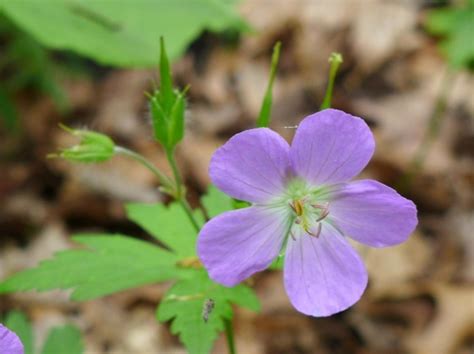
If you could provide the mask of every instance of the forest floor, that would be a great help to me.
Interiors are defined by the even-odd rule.
[[[419,227],[405,244],[387,249],[371,249],[358,246],[370,272],[370,285],[359,303],[343,313],[327,318],[307,318],[292,308],[286,296],[280,272],[266,271],[252,278],[262,304],[262,312],[238,311],[235,321],[237,347],[242,354],[315,354],[400,354],[469,354],[474,350],[474,240],[473,190],[474,184],[474,78],[467,73],[448,71],[434,40],[423,31],[425,10],[414,2],[257,0],[243,2],[240,11],[256,30],[256,34],[243,36],[232,45],[221,37],[205,32],[173,67],[177,84],[190,84],[186,137],[178,150],[179,163],[184,173],[191,203],[194,207],[209,183],[207,168],[213,151],[235,133],[254,126],[267,81],[272,48],[276,40],[282,40],[282,54],[275,85],[271,127],[290,141],[296,124],[305,116],[318,110],[326,87],[329,53],[341,52],[345,59],[336,83],[333,106],[364,118],[372,128],[377,142],[375,156],[362,175],[392,186],[418,205]],[[62,84],[72,106],[69,112],[61,115],[48,97],[26,94],[18,97],[22,129],[18,135],[3,134],[0,146],[0,279],[51,256],[56,251],[71,247],[70,235],[85,231],[121,232],[145,238],[144,232],[125,218],[123,203],[130,201],[156,202],[163,199],[150,172],[121,157],[100,165],[76,165],[63,161],[45,159],[47,154],[71,143],[68,135],[56,127],[59,122],[75,127],[86,127],[107,133],[123,145],[139,151],[168,173],[165,156],[152,138],[151,125],[144,92],[150,89],[155,70],[115,70],[100,68],[95,74],[63,79]],[[166,325],[155,322],[155,306],[168,288],[164,285],[152,285],[83,303],[70,302],[67,292],[21,293],[1,297],[0,313],[14,308],[24,310],[32,320],[40,342],[52,325],[70,322],[77,324],[84,335],[87,353],[179,354],[185,352]],[[442,88],[448,89],[446,109],[438,120],[432,118]],[[219,338],[214,353],[226,353],[225,339]],[[413,162],[421,155],[421,164]]]

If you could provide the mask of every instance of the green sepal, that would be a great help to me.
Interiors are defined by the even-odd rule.
[[[185,91],[176,94],[176,98],[173,106],[170,113],[169,134],[169,148],[172,149],[183,139],[184,135],[184,126],[185,106],[186,102],[185,97]]]
[[[160,62],[159,66],[160,76],[160,91],[162,94],[162,98],[161,103],[165,114],[169,113],[174,103],[175,99],[173,89],[173,85],[170,66],[169,60],[167,55],[163,36],[160,39]]]
[[[155,139],[160,142],[167,151],[171,152],[179,142],[183,139],[184,133],[184,118],[186,102],[185,95],[186,89],[181,92],[177,90],[173,89],[173,83],[171,73],[170,64],[167,56],[163,38],[161,38],[160,43],[161,50],[159,70],[160,72],[160,88],[154,91],[152,95],[149,95],[149,100]]]

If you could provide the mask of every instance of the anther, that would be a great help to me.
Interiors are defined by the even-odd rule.
[[[296,200],[294,201],[289,203],[290,206],[297,216],[301,216],[303,213],[303,204],[301,200]]]

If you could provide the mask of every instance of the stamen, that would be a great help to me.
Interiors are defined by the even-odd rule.
[[[322,224],[320,223],[318,224],[318,228],[316,232],[317,233],[312,233],[311,231],[307,230],[306,232],[311,236],[317,238],[319,238],[322,228]]]
[[[291,230],[290,231],[290,235],[293,240],[296,241],[296,240],[295,236]]]
[[[319,218],[315,221],[318,222],[319,222],[325,218],[329,215],[329,211],[328,209],[324,209],[321,214]]]
[[[323,209],[323,210],[328,208],[329,204],[329,202],[324,203],[326,204],[316,204],[318,203],[311,204],[312,207],[318,209]]]
[[[296,215],[296,212],[297,214],[296,209],[292,202],[289,202],[289,205],[295,213]]]
[[[316,221],[317,222],[321,221],[329,215],[329,204],[327,201],[324,205],[320,204],[314,204],[310,205],[314,208],[322,210],[321,211],[321,213],[319,217]]]
[[[297,216],[301,216],[303,213],[304,208],[303,205],[303,201],[299,200],[294,200],[294,201],[289,203],[290,206]]]

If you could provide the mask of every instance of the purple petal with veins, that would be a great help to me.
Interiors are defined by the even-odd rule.
[[[369,128],[363,120],[338,110],[328,109],[305,118],[298,127],[291,147],[277,133],[265,128],[253,129],[237,134],[215,153],[211,161],[210,176],[216,186],[232,197],[252,202],[252,207],[224,213],[208,221],[200,232],[197,246],[199,256],[212,279],[226,286],[234,286],[256,272],[266,269],[282,250],[286,249],[284,272],[285,287],[291,302],[298,311],[313,316],[328,316],[346,309],[358,301],[367,285],[367,273],[360,258],[347,241],[347,237],[374,247],[390,246],[405,241],[417,226],[416,206],[392,189],[378,182],[369,180],[350,182],[368,163],[374,152],[374,140]]]

